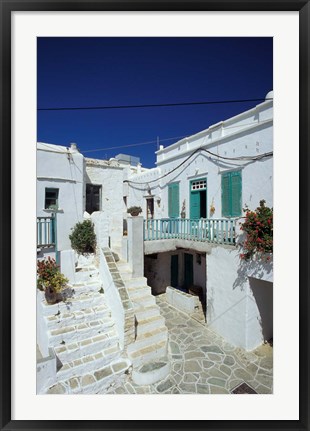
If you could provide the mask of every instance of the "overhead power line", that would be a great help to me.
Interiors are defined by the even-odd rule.
[[[126,183],[141,185],[148,184],[159,181],[169,175],[175,171],[187,162],[192,156],[201,151],[205,152],[219,159],[234,161],[250,161],[261,160],[267,157],[269,157],[273,156],[273,151],[259,155],[252,156],[248,156],[232,157],[234,158],[221,156],[206,149],[202,148],[197,148],[196,150],[192,152],[189,156],[173,169],[167,172],[163,175],[153,180],[151,180],[144,182],[137,182],[129,180],[125,180],[124,182],[128,182]]]
[[[189,102],[171,103],[153,104],[131,105],[115,105],[99,106],[61,107],[54,107],[38,108],[37,111],[56,111],[79,110],[98,110],[121,109],[125,109],[148,108],[167,107],[186,106],[221,104],[235,103],[252,102],[258,102],[268,100],[273,100],[270,98],[255,98],[251,99],[241,99],[231,100],[209,101]]]

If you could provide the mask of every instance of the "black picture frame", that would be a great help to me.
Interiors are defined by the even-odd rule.
[[[169,428],[218,430],[223,429],[239,430],[246,429],[260,430],[283,429],[309,430],[309,310],[309,226],[309,177],[310,163],[308,146],[309,142],[309,32],[310,12],[309,1],[299,0],[193,0],[167,0],[98,0],[88,1],[82,0],[62,1],[36,0],[28,1],[0,0],[1,56],[1,114],[0,121],[1,139],[0,146],[1,178],[0,209],[1,221],[0,274],[1,278],[0,301],[1,313],[0,334],[0,422],[2,430],[69,429],[127,429],[158,429],[165,430]],[[11,312],[11,224],[11,52],[11,13],[16,11],[268,11],[298,11],[300,28],[299,58],[300,78],[300,102],[299,139],[300,157],[299,161],[300,197],[300,263],[299,267],[300,275],[300,317],[299,321],[300,325],[300,389],[299,420],[293,421],[276,420],[270,421],[176,421],[132,421],[61,421],[11,420]]]

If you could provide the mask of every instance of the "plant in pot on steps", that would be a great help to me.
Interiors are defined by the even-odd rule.
[[[72,232],[69,236],[70,242],[71,240],[71,245],[72,249],[76,251],[80,255],[87,255],[95,252],[96,246],[96,236],[93,223],[91,220],[87,219],[82,222],[77,223],[72,230]]]
[[[48,257],[48,258],[37,262],[37,288],[45,293],[45,298],[48,304],[53,304],[63,299],[61,294],[63,290],[67,285],[68,279],[60,272],[59,267],[56,263],[55,259]]]
[[[131,216],[137,216],[142,212],[142,208],[138,206],[133,206],[127,209],[127,213],[131,214]]]

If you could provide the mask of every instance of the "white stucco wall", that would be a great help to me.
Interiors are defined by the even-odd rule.
[[[123,168],[118,166],[109,165],[108,162],[92,159],[86,159],[86,165],[84,181],[84,210],[85,206],[86,184],[93,184],[101,186],[101,211],[108,224],[108,229],[111,240],[111,248],[120,250],[122,245],[123,225]]]
[[[222,336],[229,342],[237,346],[250,350],[255,348],[272,336],[272,322],[273,318],[272,313],[273,302],[272,283],[259,279],[260,274],[264,274],[264,271],[256,270],[256,278],[248,278],[249,267],[254,265],[251,263],[245,263],[240,260],[238,250],[219,246],[213,248],[209,256],[207,254],[207,324]],[[256,263],[257,269],[260,264]]]
[[[74,149],[68,149],[65,147],[41,143],[37,143],[37,216],[45,217],[50,216],[53,211],[45,209],[45,188],[54,188],[59,189],[57,217],[57,250],[68,250],[71,246],[69,236],[71,229],[75,224],[83,219],[83,156]]]
[[[229,160],[219,159],[217,155],[228,158],[260,156],[273,150],[273,100],[262,103],[250,110],[212,126],[205,130],[157,151],[157,168],[142,174],[129,176],[129,180],[139,182],[141,185],[129,183],[129,205],[140,205],[145,213],[146,204],[145,199],[149,190],[151,194],[155,196],[155,218],[163,218],[168,217],[168,183],[179,182],[179,212],[181,212],[182,203],[185,199],[186,217],[190,217],[190,180],[207,179],[207,217],[222,218],[221,197],[221,175],[225,172],[236,170],[241,170],[242,180],[242,209],[247,205],[253,210],[258,206],[261,199],[266,199],[266,206],[273,206],[273,158],[269,157],[256,161]],[[177,168],[191,153],[200,148],[205,149],[215,154],[215,157],[203,151],[201,151],[194,155],[181,167]],[[212,216],[209,211],[212,202],[215,207],[215,212]],[[166,177],[154,182],[149,181],[165,176]],[[158,196],[161,200],[159,207],[157,203]],[[173,169],[177,170],[169,174]]]

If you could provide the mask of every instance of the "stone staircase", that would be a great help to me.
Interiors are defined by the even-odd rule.
[[[151,287],[147,285],[146,277],[132,278],[132,273],[128,264],[120,260],[116,264],[122,279],[127,289],[130,299],[133,304],[136,324],[135,327],[135,342],[131,344],[127,347],[127,354],[133,365],[132,376],[134,382],[140,385],[151,384],[164,378],[170,373],[170,365],[168,357],[168,330],[165,324],[165,319],[161,316],[159,307],[156,303],[155,298],[151,292]]]
[[[119,339],[111,313],[104,299],[104,287],[99,280],[97,268],[93,265],[87,265],[77,268],[75,284],[69,287],[66,292],[66,301],[49,306],[42,295],[41,308],[48,332],[49,346],[53,347],[58,361],[56,380],[56,384],[46,390],[47,394],[56,393],[70,394],[75,393],[95,393],[106,388],[120,375],[126,372],[131,364],[129,360],[123,357],[119,345]]]

